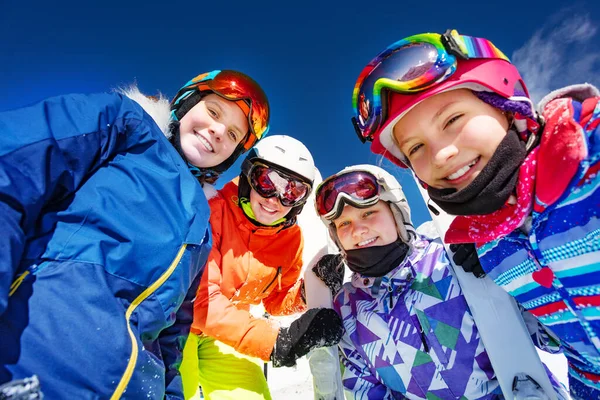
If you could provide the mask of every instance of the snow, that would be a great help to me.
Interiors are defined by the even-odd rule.
[[[267,379],[273,400],[305,400],[313,398],[313,384],[308,361],[305,356],[297,361],[296,367],[286,368],[288,367],[275,368],[269,363]]]
[[[284,367],[274,368],[269,361],[267,371],[267,380],[273,400],[304,400],[313,398],[313,384],[308,361],[305,356],[297,360],[296,366],[292,367]],[[276,320],[283,326],[288,326],[302,314],[296,314],[283,317],[271,316],[270,318]],[[254,315],[262,315],[264,308],[260,305],[251,307],[251,313]]]
[[[538,353],[542,361],[559,380],[562,383],[568,388],[568,374],[567,372],[568,368],[566,358],[561,354],[553,354],[547,353],[538,349]]]

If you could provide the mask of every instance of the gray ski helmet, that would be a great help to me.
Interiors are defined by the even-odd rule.
[[[396,178],[382,168],[368,164],[364,164],[347,167],[332,176],[340,175],[352,171],[365,171],[375,176],[380,187],[379,200],[388,203],[393,214],[395,221],[399,237],[402,241],[410,245],[417,236],[416,230],[412,223],[409,206],[401,185]],[[328,229],[331,237],[334,240],[340,251],[344,252],[338,237],[334,222],[321,216],[319,216]],[[344,207],[344,200],[339,204]]]
[[[294,138],[284,135],[273,135],[264,138],[249,151],[242,165],[242,170],[239,181],[238,194],[239,198],[249,198],[251,188],[248,174],[254,164],[258,162],[274,168],[309,185],[312,191],[313,184],[315,177],[315,167],[313,158],[307,147],[301,142]],[[290,221],[300,213],[305,203],[304,202],[292,208],[286,216],[286,220]],[[306,194],[306,199],[310,197],[310,192]]]

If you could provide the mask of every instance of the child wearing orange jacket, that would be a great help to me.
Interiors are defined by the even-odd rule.
[[[251,316],[250,306],[262,303],[270,315],[288,315],[306,311],[301,275],[303,242],[302,233],[296,219],[312,189],[315,168],[311,154],[302,143],[288,136],[272,136],[264,139],[250,152],[243,164],[241,176],[227,184],[210,198],[213,245],[194,305],[194,319],[186,348],[187,365],[182,368],[186,398],[191,398],[200,384],[205,398],[216,399],[234,396],[246,399],[271,399],[262,369],[262,361],[273,361],[274,366],[293,366],[297,359],[316,347],[337,345],[343,331],[341,320],[332,309],[315,309],[307,311],[288,328],[282,327],[274,320]],[[198,370],[193,370],[196,353]]]

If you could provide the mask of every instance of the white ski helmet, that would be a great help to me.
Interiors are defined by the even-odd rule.
[[[338,176],[353,171],[365,171],[375,176],[380,187],[378,199],[370,202],[365,207],[373,205],[380,200],[388,203],[393,214],[400,240],[410,245],[413,240],[418,236],[412,223],[409,206],[401,185],[396,178],[382,168],[373,165],[365,164],[352,166],[347,167],[332,176]],[[317,207],[317,212],[323,222],[328,228],[330,235],[343,253],[343,249],[339,241],[333,220],[328,219],[320,215]],[[348,204],[355,206],[360,206],[352,202],[342,198],[338,207]],[[317,188],[317,194],[323,183],[327,182],[331,177],[324,180],[322,184]]]
[[[275,135],[265,137],[250,150],[242,165],[242,170],[239,182],[238,194],[240,198],[249,198],[250,190],[251,189],[248,174],[254,164],[258,162],[262,163],[284,173],[305,183],[312,189],[315,176],[315,167],[313,158],[307,147],[301,142],[296,139],[286,135]],[[298,214],[302,209],[304,202],[299,205],[293,207],[286,217],[289,221]],[[309,199],[310,191],[306,194],[305,199]]]

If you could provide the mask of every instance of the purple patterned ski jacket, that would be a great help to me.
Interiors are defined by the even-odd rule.
[[[345,368],[343,378],[347,399],[502,399],[500,387],[457,279],[454,275],[442,243],[421,237],[413,242],[413,252],[395,269],[382,278],[368,278],[355,273],[351,280],[335,298],[334,307],[343,319],[346,332],[340,344]]]

